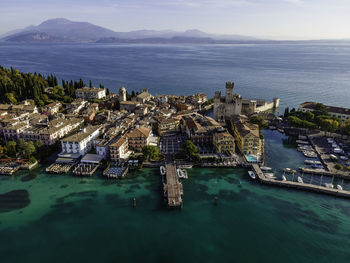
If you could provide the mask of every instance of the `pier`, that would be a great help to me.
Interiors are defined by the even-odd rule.
[[[68,173],[74,165],[75,164],[66,164],[54,163],[47,167],[46,170],[47,173],[58,174]]]
[[[167,199],[167,205],[169,208],[174,207],[174,208],[178,207],[182,208],[183,204],[182,198],[183,192],[183,186],[181,182],[180,182],[177,174],[176,165],[172,164],[166,164],[165,169],[166,167],[166,182],[163,181],[164,195]]]
[[[98,169],[99,165],[95,164],[81,163],[74,168],[73,173],[74,175],[83,176],[92,176],[94,172]]]
[[[285,187],[297,189],[307,191],[311,191],[319,193],[331,195],[346,198],[350,198],[350,191],[341,190],[332,188],[325,187],[317,185],[301,183],[297,182],[289,181],[282,181],[274,179],[267,178],[263,173],[260,168],[257,164],[252,164],[252,168],[258,179],[260,183],[279,186],[281,187]]]

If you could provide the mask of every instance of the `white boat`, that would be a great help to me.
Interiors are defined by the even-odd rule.
[[[190,169],[194,166],[189,164],[185,164],[183,165],[179,165],[180,168],[186,169]]]
[[[263,166],[259,168],[263,171],[270,171],[273,169],[271,167]]]
[[[309,145],[309,142],[301,140],[296,140],[297,145],[298,144]]]
[[[248,171],[249,176],[253,179],[256,179],[256,176],[254,172],[252,171]]]
[[[177,171],[178,177],[180,178],[187,179],[188,178],[187,173],[186,171],[178,168]]]
[[[338,184],[337,187],[338,190],[343,190],[342,186]]]
[[[282,176],[282,181],[287,181],[286,177],[283,175]]]
[[[330,188],[334,188],[334,185],[331,183],[325,183],[325,187]]]
[[[167,175],[166,174],[166,168],[164,166],[160,166],[160,174],[163,176]]]
[[[297,179],[299,183],[303,183],[303,179],[299,176]]]
[[[270,179],[276,179],[276,178],[273,173],[264,173],[265,177],[269,178]]]

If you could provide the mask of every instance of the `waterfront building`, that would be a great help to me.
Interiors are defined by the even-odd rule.
[[[245,155],[248,161],[255,160],[253,161],[258,162],[261,160],[263,153],[263,141],[260,137],[259,127],[258,125],[249,123],[246,117],[242,116],[237,116],[232,122],[232,129],[236,140],[237,146],[241,152],[241,153]]]
[[[61,145],[62,151],[59,155],[67,156],[67,154],[69,154],[75,156],[80,156],[84,155],[89,151],[90,151],[93,145],[93,140],[99,136],[99,131],[100,133],[101,126],[87,126],[81,131],[77,133],[65,138],[61,140]]]
[[[348,108],[339,107],[333,106],[329,106],[325,105],[327,111],[330,116],[339,118],[340,119],[344,122],[346,120],[350,119],[350,109]],[[312,112],[316,110],[318,103],[314,102],[305,102],[301,104],[300,103],[299,109],[300,111],[307,112]]]
[[[151,137],[152,135],[152,131],[151,127],[142,126],[140,127],[135,128],[128,133],[126,135],[128,139],[128,145],[129,149],[133,150],[136,152],[141,152],[143,147],[150,144]]]
[[[109,145],[110,158],[112,162],[117,163],[121,163],[127,161],[127,160],[129,157],[131,152],[129,150],[128,137],[124,135],[125,136],[120,137],[116,142]]]
[[[225,131],[226,132],[218,132],[214,133],[213,138],[213,144],[215,148],[217,153],[224,153],[226,152],[231,154],[235,152],[235,145],[234,138],[229,132]]]
[[[20,135],[23,131],[29,127],[29,122],[27,121],[23,121],[25,122],[17,122],[13,125],[10,125],[2,128],[3,134],[5,141],[18,140],[20,139]]]
[[[71,103],[67,105],[67,113],[72,114],[79,114],[80,111],[86,106],[88,102],[82,99],[76,99]]]
[[[107,96],[106,95],[105,89],[101,88],[96,88],[82,87],[84,88],[76,89],[75,94],[77,99],[89,100],[96,99],[101,99]]]

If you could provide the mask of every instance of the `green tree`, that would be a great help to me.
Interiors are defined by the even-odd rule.
[[[17,101],[14,95],[14,93],[10,92],[11,93],[7,93],[5,94],[6,100],[6,102],[12,104],[17,104]]]
[[[17,150],[16,147],[16,142],[14,141],[10,141],[7,143],[6,150],[7,155],[11,156],[12,157],[16,157]]]
[[[24,154],[26,158],[30,158],[35,151],[35,147],[33,142],[29,141],[31,142],[27,142],[25,145],[24,152]]]
[[[186,140],[182,145],[180,150],[180,154],[187,157],[196,162],[200,160],[200,157],[198,148],[192,141],[188,140]]]
[[[160,152],[157,146],[155,146],[147,145],[142,148],[142,152],[145,158],[149,160],[151,159],[154,160],[159,160],[161,156]]]
[[[259,129],[263,129],[267,128],[268,125],[266,121],[260,116],[256,115],[257,116],[252,116],[249,120],[250,123],[257,124],[259,127]]]

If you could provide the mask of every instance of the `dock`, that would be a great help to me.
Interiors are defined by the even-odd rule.
[[[183,186],[181,182],[179,180],[177,172],[176,165],[172,164],[166,164],[165,166],[166,170],[165,183],[163,179],[164,198],[165,196],[167,200],[167,206],[170,208],[182,207],[183,205],[182,194],[183,196]]]
[[[17,166],[1,166],[0,169],[0,175],[10,175],[8,176],[14,175],[12,174],[19,170],[19,167]]]
[[[123,178],[127,175],[128,171],[128,166],[124,167],[110,167],[106,169],[102,174],[108,178],[113,178],[111,179],[119,178]]]
[[[83,176],[92,176],[97,169],[98,169],[99,165],[95,164],[80,163],[73,169],[73,173],[74,175]]]
[[[66,164],[54,163],[45,169],[47,173],[56,174],[60,174],[67,173],[71,170],[74,165],[75,164]]]
[[[350,198],[350,191],[341,190],[332,188],[329,188],[317,185],[302,183],[290,181],[282,181],[274,179],[267,178],[263,173],[260,168],[257,164],[252,164],[252,168],[258,179],[260,183],[262,183],[270,185],[274,185],[282,187],[292,188],[306,191],[310,191],[325,194],[341,197],[346,198]]]

